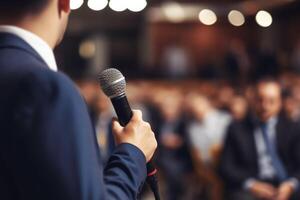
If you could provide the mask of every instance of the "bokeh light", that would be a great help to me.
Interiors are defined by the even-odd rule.
[[[203,9],[199,14],[199,18],[200,22],[201,22],[206,25],[211,25],[215,24],[217,20],[217,16],[216,15],[212,10],[208,9]]]
[[[228,17],[229,22],[234,26],[242,26],[245,22],[245,18],[243,14],[239,11],[235,10],[233,10],[229,12]]]
[[[258,25],[260,25],[262,27],[268,27],[272,24],[273,20],[271,14],[269,12],[262,10],[257,13],[255,18]]]
[[[88,6],[91,10],[98,11],[99,11],[105,8],[108,4],[108,0],[89,0],[88,2]]]
[[[171,3],[166,3],[163,7],[163,12],[166,17],[170,22],[177,23],[184,21],[185,17],[185,13],[184,10],[181,5],[175,2],[169,2]]]
[[[83,5],[84,1],[85,0],[71,0],[70,2],[70,6],[71,10],[75,10],[78,9]]]
[[[79,49],[79,55],[83,58],[88,59],[94,57],[94,56],[96,52],[96,47],[95,43],[91,40],[87,40],[85,41],[84,41],[80,44]]]
[[[109,5],[109,7],[113,10],[117,12],[121,12],[126,10],[128,5],[127,1],[125,0],[110,0]]]
[[[135,12],[139,12],[145,9],[147,5],[147,1],[145,0],[127,0],[127,7],[130,11]]]

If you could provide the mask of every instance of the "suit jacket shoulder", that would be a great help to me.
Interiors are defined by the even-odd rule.
[[[136,146],[124,144],[117,147],[104,171],[100,159],[99,149],[97,145],[93,127],[84,102],[72,81],[63,74],[52,72],[32,48],[19,38],[8,34],[0,34],[0,89],[3,94],[0,98],[0,187],[1,199],[13,200],[17,199],[74,200],[136,199],[138,192],[146,177],[146,160],[144,155]]]

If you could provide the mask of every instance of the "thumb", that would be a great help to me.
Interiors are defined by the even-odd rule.
[[[116,118],[113,118],[112,123],[112,129],[114,134],[118,134],[122,132],[123,128],[120,124]]]

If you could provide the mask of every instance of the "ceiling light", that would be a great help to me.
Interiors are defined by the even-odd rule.
[[[235,10],[233,10],[229,12],[228,17],[229,22],[234,26],[242,26],[245,22],[245,18],[243,14],[239,11]]]
[[[113,10],[117,12],[121,12],[126,10],[127,8],[127,1],[125,0],[110,0],[109,7]]]
[[[84,0],[71,0],[70,3],[70,8],[73,10],[79,9],[83,4],[84,2]]]
[[[271,14],[269,12],[263,10],[259,11],[256,15],[256,18],[255,18],[258,25],[262,26],[263,27],[269,27],[272,23],[273,20]]]
[[[128,4],[127,7],[130,11],[135,12],[139,12],[143,10],[144,10],[147,5],[147,1],[145,0],[127,0]]]
[[[95,11],[99,11],[104,9],[108,4],[108,0],[89,0],[87,4],[89,8]]]
[[[185,17],[185,12],[181,5],[175,2],[169,2],[171,3],[166,3],[163,7],[163,12],[167,19],[172,22],[177,23],[184,21]]]
[[[199,19],[203,24],[208,25],[214,25],[212,24],[216,23],[217,19],[217,16],[216,15],[212,10],[208,9],[203,9],[199,14]]]

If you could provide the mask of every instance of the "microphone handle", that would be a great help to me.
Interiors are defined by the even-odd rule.
[[[127,125],[130,121],[133,115],[133,113],[129,103],[125,94],[123,95],[118,97],[112,98],[111,99],[113,106],[118,117],[118,119],[120,123],[123,127]],[[156,174],[157,170],[154,166],[152,161],[149,161],[147,164],[147,180],[146,180],[154,194],[156,200],[160,200],[158,187]]]
[[[124,127],[129,123],[133,115],[132,110],[127,99],[126,95],[125,94],[123,95],[118,97],[112,98],[111,97],[111,101],[112,103],[118,118],[120,124]]]

